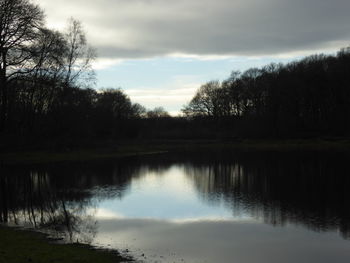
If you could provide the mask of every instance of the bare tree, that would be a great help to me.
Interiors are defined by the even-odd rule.
[[[63,58],[67,50],[66,42],[62,33],[48,29],[42,27],[41,33],[38,37],[36,42],[37,42],[33,49],[34,54],[33,61],[35,66],[34,71],[36,75],[47,76],[51,78],[55,78],[62,77],[64,69],[64,60]]]
[[[157,107],[152,110],[149,110],[147,113],[147,117],[150,118],[163,118],[170,117],[169,113],[162,107]]]
[[[221,111],[222,95],[223,89],[221,89],[221,85],[219,81],[210,81],[205,84],[201,86],[189,104],[182,110],[186,116],[216,116],[221,115]]]
[[[132,103],[132,107],[133,117],[138,118],[143,118],[147,116],[147,111],[145,107],[138,103],[134,103],[133,105]]]
[[[38,37],[35,46],[31,49],[34,55],[32,59],[33,65],[33,71],[24,77],[26,85],[25,89],[30,98],[29,103],[33,108],[33,112],[40,112],[47,111],[54,97],[54,92],[62,83],[64,71],[64,64],[63,57],[66,51],[66,42],[63,35],[59,32],[43,28],[42,27],[41,33]]]
[[[31,47],[40,33],[40,29],[43,25],[44,16],[42,10],[28,0],[0,0],[0,84],[1,102],[0,125],[0,130],[3,129],[7,118],[8,110],[8,85],[9,81],[19,75],[30,72],[34,69],[30,66],[32,56]]]
[[[94,72],[92,68],[92,63],[96,56],[96,52],[94,48],[91,47],[87,44],[86,35],[83,29],[81,22],[71,18],[69,21],[67,32],[65,34],[65,38],[67,47],[66,52],[64,59],[65,69],[65,83],[66,87],[76,84],[81,77],[85,81],[89,80],[90,81],[94,79]]]
[[[119,119],[127,119],[133,115],[133,108],[130,98],[120,89],[106,89],[101,91],[98,95],[97,103],[97,109],[101,112],[107,116],[108,114],[114,118]]]

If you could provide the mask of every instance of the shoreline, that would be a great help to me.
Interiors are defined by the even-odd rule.
[[[239,140],[235,141],[193,140],[136,141],[124,142],[113,142],[105,143],[91,147],[84,147],[57,151],[51,150],[28,150],[9,152],[0,152],[0,166],[11,165],[42,164],[64,162],[69,162],[92,161],[114,159],[164,153],[219,150],[229,150],[245,152],[274,151],[280,152],[297,151],[335,151],[350,152],[350,139],[347,138],[333,139],[304,139],[274,140]]]
[[[15,227],[3,225],[0,224],[0,262],[13,263],[21,263],[25,262],[44,263],[48,262],[65,263],[73,262],[78,263],[111,263],[132,262],[134,259],[123,256],[116,250],[112,250],[100,249],[90,245],[74,243],[70,244],[60,244],[49,238],[46,234],[30,229],[26,229],[19,227]]]

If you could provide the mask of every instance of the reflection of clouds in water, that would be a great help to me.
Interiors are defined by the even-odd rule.
[[[227,219],[232,217],[232,212],[223,206],[212,206],[198,199],[197,191],[192,180],[185,175],[183,165],[175,165],[159,174],[150,171],[142,176],[135,177],[131,181],[128,194],[124,195],[123,200],[115,199],[103,200],[98,206],[105,211],[107,211],[111,214],[115,214],[130,218],[146,218],[174,220],[197,220],[203,218]]]
[[[244,156],[217,155],[205,157],[201,156],[177,156],[173,159],[158,156],[127,162],[100,165],[72,166],[59,166],[49,170],[30,172],[18,168],[18,176],[12,171],[0,177],[0,186],[5,190],[0,197],[0,221],[12,220],[19,213],[25,212],[28,220],[40,222],[42,217],[47,225],[68,230],[67,234],[87,233],[87,240],[94,237],[96,231],[100,231],[97,242],[104,241],[103,245],[109,244],[111,239],[120,244],[114,243],[115,247],[123,247],[123,243],[165,254],[170,248],[181,252],[189,261],[201,254],[210,262],[226,262],[226,258],[236,258],[238,263],[253,262],[258,258],[243,253],[250,247],[262,254],[266,248],[266,257],[261,258],[275,262],[289,262],[279,257],[279,250],[299,262],[306,262],[307,257],[312,262],[335,262],[325,255],[327,250],[339,263],[350,254],[342,248],[349,242],[336,236],[336,231],[345,237],[349,235],[349,192],[348,161],[345,157],[324,155],[315,156],[252,154]],[[272,228],[270,224],[283,227]],[[322,233],[309,231],[311,229]],[[269,258],[276,254],[276,258]]]
[[[174,223],[166,220],[123,219],[119,220],[100,220],[100,231],[95,241],[99,243],[107,243],[120,248],[127,248],[133,252],[137,258],[143,253],[151,260],[153,255],[164,257],[158,262],[179,262],[183,258],[185,262],[256,263],[308,263],[312,262],[323,263],[335,262],[340,263],[347,263],[350,255],[349,242],[338,237],[337,233],[318,233],[310,231],[306,231],[302,228],[289,225],[284,227],[275,227],[250,221],[233,221],[229,220],[219,221],[204,221],[181,223]]]
[[[230,221],[228,222],[239,221],[252,221],[252,218],[248,216],[234,217],[222,217],[215,215],[197,215],[192,217],[188,217],[184,216],[183,218],[169,218],[166,216],[157,218],[146,216],[142,217],[142,216],[129,217],[122,213],[117,212],[112,209],[100,208],[95,209],[87,209],[87,214],[94,213],[94,217],[98,220],[112,220],[117,219],[117,220],[121,219],[125,220],[129,219],[132,220],[136,219],[149,220],[164,220],[167,222],[175,223],[179,224],[204,221],[223,222]]]
[[[113,211],[106,209],[102,208],[98,208],[96,209],[96,213],[95,215],[96,219],[102,220],[111,219],[119,219],[124,218],[126,217],[122,215]],[[88,209],[87,211],[88,213],[93,211],[92,209]]]
[[[185,175],[183,171],[182,166],[174,165],[165,170],[160,173],[150,171],[141,177],[131,179],[131,186],[134,191],[141,191],[139,192],[151,191],[147,194],[151,194],[153,189],[161,192],[170,193],[175,198],[181,199],[185,199],[194,194],[195,190],[192,185],[192,180],[189,180]]]
[[[167,220],[168,222],[180,224],[189,223],[211,222],[218,222],[216,223],[223,222],[246,222],[253,221],[253,219],[252,218],[248,216],[234,217],[229,217],[227,218],[215,216],[199,216],[197,217],[190,217],[186,218],[174,219]]]

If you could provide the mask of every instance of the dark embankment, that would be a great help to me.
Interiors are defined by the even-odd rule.
[[[91,263],[110,263],[125,262],[130,260],[122,257],[117,252],[97,250],[85,245],[75,244],[56,244],[48,240],[45,235],[38,233],[0,226],[0,263],[22,263],[26,262],[41,263],[55,262],[58,263]]]

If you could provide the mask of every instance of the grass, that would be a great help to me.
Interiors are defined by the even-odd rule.
[[[240,151],[305,151],[309,150],[318,151],[350,151],[350,139],[344,138],[327,138],[323,139],[313,139],[275,140],[247,140],[225,141],[176,140],[152,141],[144,141],[140,142],[136,141],[126,142],[112,142],[91,148],[79,149],[67,149],[63,151],[26,151],[6,152],[0,153],[0,165],[9,165],[30,164],[77,161],[86,161],[106,159],[114,159],[123,157],[152,154],[170,152],[197,151],[207,151],[221,149],[228,149]]]
[[[87,245],[69,244],[60,244],[50,243],[44,234],[37,233],[35,232],[0,226],[0,263],[25,263],[29,262],[36,263],[102,263],[111,263],[126,262],[131,260],[122,257],[116,252],[99,250],[93,249]]]

